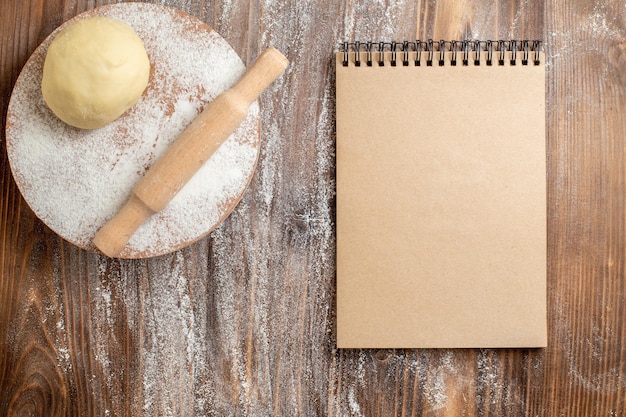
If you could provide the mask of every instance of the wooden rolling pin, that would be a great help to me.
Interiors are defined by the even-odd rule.
[[[246,116],[250,106],[267,87],[283,73],[289,62],[277,49],[270,48],[263,52],[235,85],[215,98],[175,141],[166,152],[146,173],[135,186],[128,201],[117,214],[96,233],[93,242],[100,251],[110,257],[118,257],[133,233],[152,215],[162,210],[239,125]]]

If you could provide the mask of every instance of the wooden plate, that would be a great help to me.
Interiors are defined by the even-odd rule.
[[[245,70],[244,64],[229,44],[207,25],[191,16],[170,8],[143,3],[122,3],[98,8],[77,16],[57,29],[36,49],[24,67],[15,85],[8,108],[6,138],[9,161],[16,182],[27,203],[43,222],[66,240],[86,250],[96,251],[91,241],[96,232],[126,201],[134,184],[204,107],[210,101],[237,81]],[[96,15],[112,17],[130,25],[143,41],[151,62],[151,72],[149,85],[138,103],[113,123],[97,130],[81,130],[62,123],[45,105],[40,91],[42,70],[48,46],[57,33],[73,21]],[[260,138],[260,120],[258,103],[253,103],[244,122],[229,138],[165,209],[148,220],[133,236],[120,256],[126,258],[143,258],[165,254],[184,247],[208,234],[226,218],[241,199],[253,174],[259,154]]]

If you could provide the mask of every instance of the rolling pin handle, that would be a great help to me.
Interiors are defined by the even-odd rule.
[[[274,48],[270,47],[263,51],[257,58],[249,69],[233,87],[232,92],[240,97],[246,104],[246,112],[248,106],[257,99],[262,92],[275,80],[284,72],[289,63],[287,59],[281,52]]]
[[[132,194],[130,198],[120,211],[96,233],[93,242],[98,249],[106,255],[113,258],[118,256],[132,235],[154,212],[142,201],[136,195]]]

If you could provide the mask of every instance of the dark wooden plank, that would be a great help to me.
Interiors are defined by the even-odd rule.
[[[25,205],[11,178],[4,145],[4,128],[0,134],[2,149],[0,156],[0,188],[2,195],[0,202],[1,235],[0,262],[1,269],[0,290],[2,301],[0,305],[0,332],[3,336],[0,352],[0,380],[3,386],[0,393],[0,407],[6,415],[8,410],[13,410],[17,415],[60,414],[67,408],[68,392],[64,377],[58,366],[60,334],[56,327],[57,303],[46,298],[52,285],[40,271],[48,269],[50,262],[47,258],[42,225]],[[8,102],[12,86],[22,66],[30,54],[49,30],[56,26],[50,22],[50,16],[44,17],[44,8],[42,2],[24,3],[4,2],[0,7],[2,22],[0,33],[0,90],[2,97],[2,126],[5,121]],[[48,6],[56,12],[55,1]]]
[[[622,18],[623,6],[620,2],[593,3],[576,1],[566,3],[550,2],[547,8],[546,36],[550,67],[548,74],[549,199],[551,208],[549,244],[550,324],[552,348],[545,353],[543,385],[551,388],[540,395],[543,403],[536,403],[531,410],[536,413],[551,415],[562,413],[577,415],[620,415],[624,414],[624,313],[624,149],[623,140],[626,124],[623,115],[625,98],[623,41],[626,27]]]

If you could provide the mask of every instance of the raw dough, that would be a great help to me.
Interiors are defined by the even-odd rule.
[[[105,17],[92,17],[79,20],[60,32],[50,45],[46,57],[43,70],[42,87],[43,98],[51,110],[63,121],[73,126],[86,129],[100,128],[118,118],[139,99],[147,85],[150,72],[150,63],[142,41],[130,27],[120,21]]]

